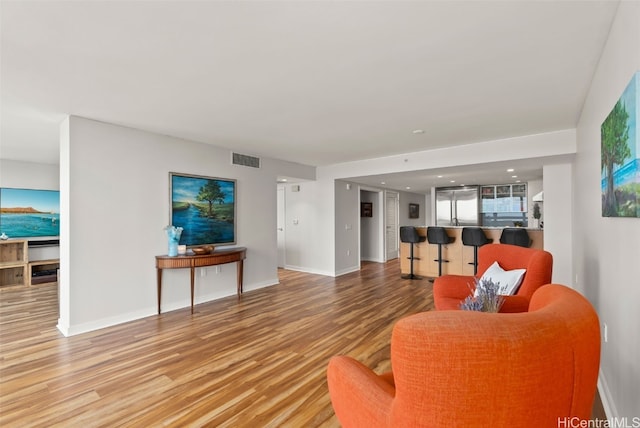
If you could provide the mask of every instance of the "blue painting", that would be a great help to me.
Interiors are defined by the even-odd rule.
[[[0,188],[0,232],[11,238],[54,237],[58,237],[60,233],[60,196],[59,191],[27,189]]]
[[[227,179],[182,174],[170,173],[171,209],[170,213],[171,225],[175,227],[182,227],[183,231],[180,238],[180,244],[190,246],[196,246],[208,244],[218,245],[235,244],[236,240],[235,217],[236,181]]]
[[[608,217],[640,217],[640,142],[637,125],[640,112],[638,108],[640,104],[640,72],[636,72],[630,82],[601,126],[601,173],[602,215]]]

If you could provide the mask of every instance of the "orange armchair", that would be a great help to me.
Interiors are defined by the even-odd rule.
[[[529,313],[502,314],[461,311],[432,311],[405,317],[394,326],[391,342],[391,372],[379,376],[360,363],[346,356],[337,356],[330,359],[327,375],[331,400],[337,417],[344,428],[407,427],[465,427],[522,428],[558,426],[558,418],[589,419],[595,394],[600,358],[600,334],[598,317],[591,304],[581,295],[568,287],[552,284],[537,289],[531,301]]]
[[[499,312],[523,312],[527,311],[531,297],[536,290],[543,285],[551,282],[553,261],[552,255],[546,251],[505,244],[488,244],[478,248],[478,269],[476,277],[480,279],[482,275],[496,260],[504,270],[527,269],[516,295],[506,296]],[[434,302],[436,310],[459,309],[461,302],[475,290],[474,276],[452,275],[446,275],[435,279],[433,288]]]

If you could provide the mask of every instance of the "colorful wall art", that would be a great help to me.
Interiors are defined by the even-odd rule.
[[[236,196],[236,180],[184,174],[170,173],[170,218],[172,227],[183,227],[180,239],[180,244],[191,246],[196,246],[208,244],[223,245],[236,244],[235,212]]]
[[[637,125],[640,113],[639,109],[640,99],[640,72],[636,72],[630,82],[601,126],[601,172],[602,216],[609,217],[640,217],[640,142]]]

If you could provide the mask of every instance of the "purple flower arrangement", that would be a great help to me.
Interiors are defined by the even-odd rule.
[[[460,305],[460,309],[465,310],[498,313],[504,301],[504,296],[499,294],[500,288],[500,283],[495,283],[490,279],[480,279],[474,278],[475,284],[475,289],[472,294],[467,297]]]

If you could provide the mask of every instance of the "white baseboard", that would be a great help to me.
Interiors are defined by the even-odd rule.
[[[299,266],[291,265],[286,264],[288,265],[285,265],[285,269],[302,272],[306,273],[317,274],[321,275],[334,277],[335,275],[333,272],[323,271],[313,269]]]
[[[61,323],[60,318],[58,322],[57,328],[67,337],[89,332],[136,320],[157,314],[157,307],[152,307],[129,313],[101,319],[81,324],[64,326]],[[189,301],[186,305],[190,305]]]
[[[63,335],[67,337],[89,332],[140,319],[152,316],[157,315],[157,306],[136,311],[96,320],[78,325],[62,325],[61,319],[58,319],[57,328]],[[162,308],[162,313],[190,307],[190,299],[185,299],[163,303]],[[257,283],[247,284],[243,285],[243,291],[255,290],[269,286],[279,284],[278,278]],[[235,295],[235,293],[221,295],[219,294],[208,294],[197,296],[194,303],[199,304]]]
[[[597,385],[600,397],[602,402],[606,417],[608,419],[615,417],[619,414],[618,413],[612,398],[611,393],[605,378],[601,371],[600,372]]]
[[[362,257],[361,260],[362,261],[373,262],[380,263],[384,263],[387,261],[377,258]]]
[[[273,279],[250,284],[248,285],[243,285],[243,292],[260,289],[263,288],[275,285],[278,285],[280,282],[278,278]]]
[[[353,267],[346,268],[336,272],[335,276],[337,277],[343,275],[350,273],[355,272],[360,270],[360,266],[351,266]]]

